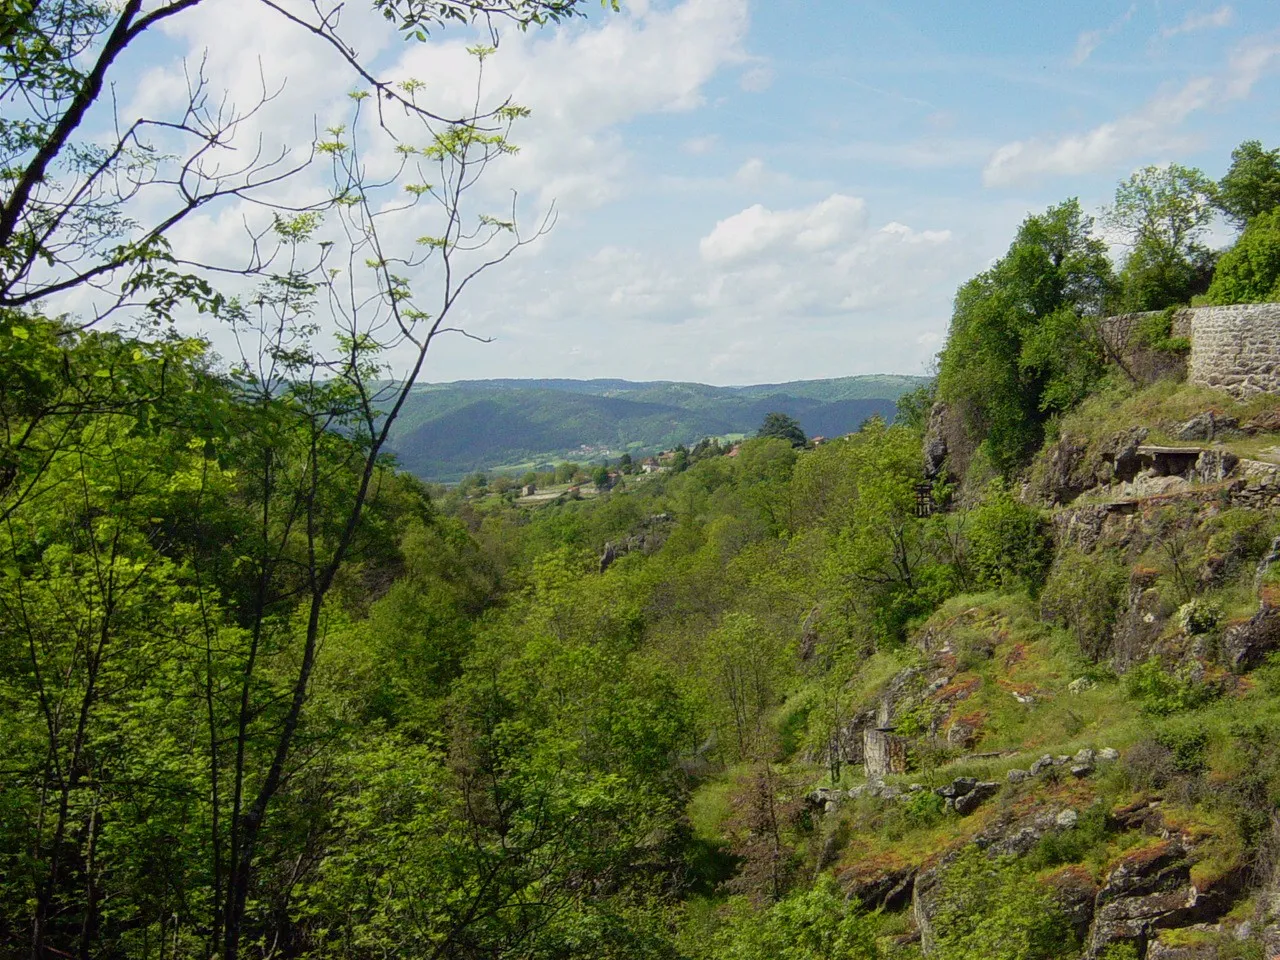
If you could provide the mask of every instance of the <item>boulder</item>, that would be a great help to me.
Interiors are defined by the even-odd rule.
[[[934,792],[939,796],[949,799],[954,799],[972,791],[978,782],[975,778],[965,777],[958,777],[950,784],[936,788]]]
[[[1221,416],[1210,410],[1195,416],[1175,428],[1172,432],[1176,439],[1184,441],[1211,441],[1222,435],[1237,431],[1239,424],[1236,418]]]
[[[1043,878],[1043,883],[1049,889],[1054,900],[1061,910],[1079,941],[1083,942],[1087,939],[1093,916],[1097,887],[1088,869],[1080,865],[1068,865]]]
[[[846,884],[845,890],[848,897],[857,900],[862,908],[868,910],[883,909],[893,911],[901,910],[909,903],[916,875],[916,868],[911,866],[887,869],[870,877],[855,879]]]
[[[1155,586],[1159,578],[1158,571],[1138,567],[1130,576],[1126,607],[1118,621],[1114,631],[1113,667],[1122,673],[1132,666],[1147,661],[1154,649],[1173,610]]]
[[[1098,759],[1105,762],[1113,762],[1119,759],[1120,755],[1118,750],[1108,747],[1098,751]]]
[[[1074,809],[1066,808],[1057,814],[1055,820],[1055,824],[1058,828],[1063,830],[1072,829],[1077,826],[1079,819],[1079,814]]]
[[[1029,770],[1015,768],[1008,771],[1006,776],[1009,783],[1015,784],[1023,782],[1027,780],[1032,779],[1033,775]]]
[[[1247,621],[1230,626],[1223,634],[1220,647],[1223,664],[1236,673],[1243,673],[1260,665],[1268,653],[1280,647],[1280,609],[1267,606],[1261,609]]]
[[[984,802],[999,791],[999,784],[995,782],[986,781],[976,783],[971,790],[964,794],[955,798],[954,805],[956,812],[962,816],[970,814]]]
[[[1029,771],[1032,776],[1038,776],[1055,765],[1055,759],[1051,756],[1047,754],[1042,756],[1032,763]]]
[[[948,430],[949,409],[945,403],[935,403],[930,410],[923,446],[924,474],[927,479],[933,480],[942,475],[948,454]]]

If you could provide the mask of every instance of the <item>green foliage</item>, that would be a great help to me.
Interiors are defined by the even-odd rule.
[[[902,814],[910,828],[925,828],[933,826],[943,819],[946,811],[944,798],[929,790],[921,790],[909,795],[901,805]]]
[[[794,894],[763,911],[742,900],[735,901],[707,956],[709,960],[877,960],[881,955],[876,946],[873,927],[867,915],[859,912],[857,903],[847,901],[835,881],[824,873],[809,890]]]
[[[1184,355],[1190,351],[1190,340],[1185,337],[1172,337],[1172,321],[1176,308],[1169,307],[1158,313],[1152,313],[1140,319],[1134,332],[1134,338],[1137,344],[1155,350]]]
[[[1200,241],[1212,218],[1215,185],[1198,170],[1174,164],[1163,166],[1147,166],[1117,186],[1114,202],[1105,215],[1108,224],[1123,235],[1131,247],[1121,275],[1121,309],[1128,311],[1159,310],[1169,306],[1189,302],[1192,296],[1205,290],[1212,275],[1212,256]]]
[[[807,438],[798,421],[794,418],[786,414],[778,412],[771,412],[766,415],[756,434],[760,438],[775,438],[787,441],[794,447],[801,447],[807,442]]]
[[[981,502],[970,514],[967,530],[969,544],[967,559],[975,581],[980,586],[1014,590],[1025,589],[1034,595],[1038,593],[1044,582],[1052,557],[1047,522],[1035,508],[1021,502],[1001,483],[997,482],[989,489]]]
[[[933,384],[921,386],[900,396],[897,401],[897,409],[893,421],[895,425],[901,425],[921,433],[925,431],[930,411],[933,405],[936,388]]]
[[[1103,357],[1086,318],[1100,315],[1112,284],[1112,273],[1104,242],[1092,236],[1092,221],[1082,213],[1078,201],[1070,200],[1024,220],[1007,254],[990,269],[962,286],[957,295],[946,348],[940,356],[938,397],[963,415],[971,435],[985,444],[997,468],[1007,476],[1020,467],[1040,443],[1047,419],[1079,402],[1101,374]]]
[[[1155,716],[1166,716],[1198,707],[1206,703],[1216,695],[1216,691],[1185,668],[1172,673],[1164,669],[1158,658],[1154,657],[1130,670],[1125,676],[1125,688],[1129,696],[1138,701],[1143,712]]]
[[[1226,304],[1280,301],[1280,208],[1257,214],[1251,219],[1234,246],[1225,252],[1218,261],[1213,280],[1208,290],[1207,299],[1211,304]]]
[[[1190,729],[1168,728],[1158,732],[1154,738],[1156,742],[1171,752],[1174,769],[1181,773],[1188,774],[1201,773],[1206,767],[1206,748],[1208,744],[1208,733],[1203,729]]]
[[[1128,576],[1126,568],[1110,553],[1086,555],[1077,549],[1071,548],[1060,552],[1047,580],[1041,599],[1041,610],[1045,617],[1072,630],[1082,655],[1095,662],[1103,658],[1109,649],[1113,626],[1124,599]]]
[[[1217,604],[1206,600],[1195,598],[1183,604],[1177,612],[1177,621],[1182,630],[1192,637],[1208,633],[1216,627],[1223,617],[1223,609]]]
[[[1071,829],[1048,832],[1027,856],[1025,867],[1032,871],[1055,867],[1059,865],[1081,863],[1105,845],[1108,839],[1108,811],[1103,803],[1095,803],[1086,809]]]
[[[1028,960],[1074,956],[1078,945],[1065,916],[1048,892],[1039,886],[1027,866],[1011,859],[992,860],[976,847],[971,845],[943,872],[937,910],[933,919],[936,939],[936,955],[944,960],[967,960],[978,956],[995,960]]]
[[[1280,149],[1265,150],[1259,140],[1246,140],[1233,150],[1230,168],[1219,182],[1215,200],[1216,205],[1239,228],[1246,228],[1255,218],[1273,211],[1280,205]]]

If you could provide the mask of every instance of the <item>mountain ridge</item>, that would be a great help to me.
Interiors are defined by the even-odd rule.
[[[867,376],[726,386],[679,381],[630,381],[617,378],[582,380],[551,378],[472,380],[421,384],[414,388],[392,433],[392,448],[401,466],[425,479],[448,482],[474,471],[510,469],[574,458],[599,459],[627,452],[642,455],[708,437],[753,433],[766,413],[777,411],[796,417],[809,435],[832,435],[853,431],[870,416],[893,417],[899,397],[929,382],[926,377],[880,374]]]

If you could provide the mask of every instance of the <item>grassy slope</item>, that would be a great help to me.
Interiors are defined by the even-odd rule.
[[[905,789],[916,782],[933,788],[961,775],[1001,782],[1000,794],[966,818],[950,814],[912,819],[900,802],[864,797],[821,819],[815,837],[796,836],[810,870],[815,849],[826,846],[834,874],[851,887],[896,870],[926,866],[965,843],[1003,816],[1064,808],[1112,810],[1160,799],[1165,824],[1197,842],[1191,879],[1203,890],[1250,861],[1241,823],[1222,803],[1223,793],[1253,773],[1239,739],[1253,729],[1280,732],[1280,666],[1267,666],[1246,677],[1233,678],[1211,661],[1202,668],[1220,693],[1203,706],[1166,715],[1151,712],[1128,681],[1083,658],[1068,631],[1043,622],[1037,602],[1023,594],[953,597],[914,634],[929,637],[929,656],[915,646],[874,654],[846,684],[846,715],[874,706],[890,677],[907,667],[948,668],[949,684],[929,698],[943,732],[956,719],[977,727],[980,738],[967,754],[959,749],[922,750],[911,773],[887,779]],[[1176,425],[1209,408],[1244,421],[1280,406],[1280,397],[1263,397],[1241,404],[1219,393],[1172,382],[1141,389],[1114,383],[1065,419],[1059,432],[1100,445],[1117,432],[1140,424],[1151,429],[1151,442],[1167,441]],[[1142,856],[1159,838],[1097,818],[1053,847],[1040,846],[1031,855],[1043,881],[1051,884],[1067,870],[1098,884],[1121,862]],[[1062,775],[1018,784],[1006,784],[1006,773],[1044,754],[1073,754],[1083,747],[1116,747],[1127,758],[1081,780]],[[1165,737],[1174,742],[1205,736],[1203,769],[1195,776],[1174,770],[1166,787],[1154,788],[1130,753]],[[702,781],[689,808],[697,835],[711,839],[727,827],[736,773],[732,770]],[[1250,554],[1232,576],[1203,588],[1201,599],[1221,606],[1226,616],[1214,635],[1258,608],[1252,573],[1259,556]],[[794,750],[777,767],[807,789],[829,784],[826,768]],[[918,957],[919,945],[894,946],[892,937],[913,926],[908,913],[882,916],[883,945],[893,957]],[[1193,549],[1209,554],[1222,511],[1212,505],[1198,517]],[[778,712],[776,722],[781,731],[817,692],[811,683],[802,683]],[[1104,543],[1127,566],[1161,568],[1159,550],[1141,550]],[[1280,433],[1226,441],[1243,456],[1280,443]],[[1254,511],[1261,543],[1280,528],[1280,516]],[[1247,895],[1236,904],[1231,916],[1249,917],[1254,906]],[[842,788],[864,782],[857,767],[841,776]],[[1092,678],[1093,687],[1074,694],[1068,685],[1080,676]],[[1164,634],[1185,644],[1173,617]],[[1185,931],[1172,931],[1166,937],[1174,943]],[[949,653],[937,653],[944,640]]]

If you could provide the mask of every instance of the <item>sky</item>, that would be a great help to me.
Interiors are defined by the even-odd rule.
[[[1280,4],[1273,0],[1170,0],[1045,2],[938,0],[623,0],[620,14],[590,6],[586,20],[504,36],[484,69],[485,96],[510,97],[532,110],[512,134],[522,151],[486,173],[480,199],[501,206],[517,190],[522,220],[532,222],[554,203],[555,229],[477,282],[459,305],[458,324],[489,343],[454,336],[434,348],[422,378],[432,381],[495,377],[616,377],[735,384],[883,373],[926,374],[944,339],[955,289],[1002,254],[1022,218],[1073,195],[1094,213],[1110,200],[1117,182],[1145,164],[1177,161],[1220,178],[1240,140],[1280,144]],[[176,18],[136,65],[130,109],[171,107],[185,69],[204,58],[206,75],[245,100],[263,83],[283,90],[245,135],[297,141],[342,112],[354,78],[255,0],[217,0]],[[465,31],[444,31],[423,43],[402,41],[377,18],[345,13],[353,43],[383,76],[420,78],[433,104],[461,105],[474,84]],[[237,244],[245,211],[221,207],[185,224],[181,241],[210,249]],[[188,322],[219,344],[227,335],[205,319]],[[1214,240],[1228,243],[1231,234],[1220,224]]]

